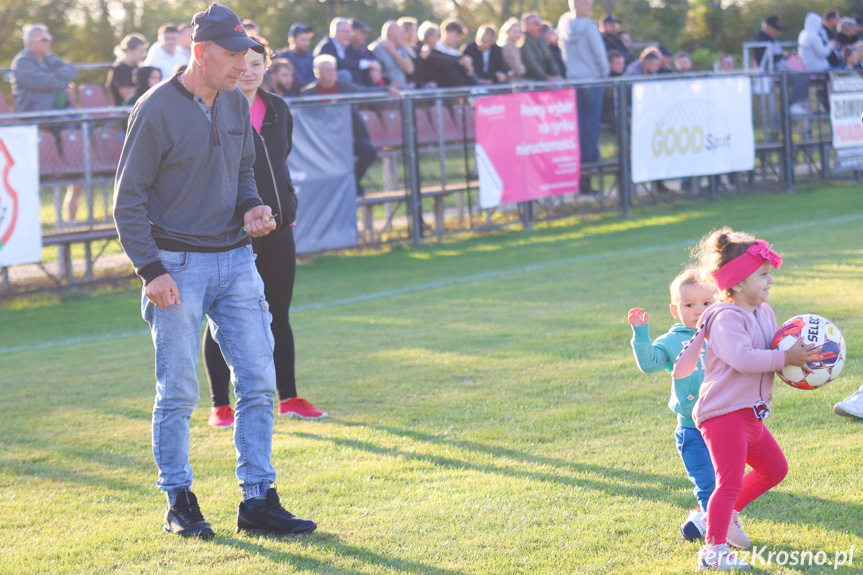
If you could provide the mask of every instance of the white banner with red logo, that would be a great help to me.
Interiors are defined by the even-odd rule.
[[[861,114],[863,114],[863,79],[856,71],[830,73],[830,115],[833,138],[833,146],[835,153],[833,171],[838,172],[863,169],[863,124],[861,124]]]
[[[0,127],[0,267],[29,263],[41,262],[41,231],[40,222],[38,134],[36,126]]]
[[[479,201],[481,208],[486,209],[509,203],[526,201],[579,191],[580,158],[575,90],[564,90],[511,94],[479,98],[476,102],[476,160],[479,179]]]
[[[752,114],[751,83],[749,77],[731,76],[730,77],[690,80],[640,82],[632,85],[632,120],[631,153],[632,180],[637,183],[666,179],[727,173],[753,170],[755,163],[755,147]]]

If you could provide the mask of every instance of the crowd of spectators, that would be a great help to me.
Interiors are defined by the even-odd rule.
[[[378,36],[361,19],[335,18],[313,48],[317,30],[301,21],[290,26],[286,46],[276,50],[264,84],[267,89],[283,97],[384,90],[451,87],[565,79],[588,80],[614,76],[646,76],[692,70],[692,57],[686,52],[674,53],[660,44],[650,44],[635,53],[629,36],[618,17],[609,14],[599,22],[593,19],[593,0],[569,0],[569,11],[562,15],[556,26],[532,11],[508,20],[499,28],[492,23],[481,24],[471,38],[462,22],[451,18],[438,23],[406,17],[385,22]],[[863,18],[842,17],[837,11],[829,11],[821,15],[809,12],[798,38],[797,52],[783,49],[776,39],[783,26],[777,16],[766,16],[753,40],[764,44],[752,52],[753,64],[764,69],[821,72],[837,69],[863,69]],[[117,59],[107,76],[106,89],[110,105],[131,105],[153,85],[174,75],[190,58],[191,27],[166,24],[159,28],[157,41],[151,45],[141,34],[126,35],[116,49]],[[35,24],[24,28],[24,49],[12,61],[12,91],[18,112],[66,108],[70,104],[67,87],[76,77],[76,68],[50,52],[51,36],[45,25]],[[607,93],[601,88],[578,88],[579,133],[583,163],[599,161],[599,132],[602,118],[613,124]],[[792,114],[808,113],[809,78],[799,77],[792,82]],[[730,54],[722,54],[713,67],[718,71],[734,70],[736,62]],[[365,166],[375,157],[364,141],[355,150]],[[258,31],[257,23],[246,19],[244,25],[248,31]],[[819,97],[825,107],[826,96],[819,91]],[[589,190],[589,181],[582,183]]]

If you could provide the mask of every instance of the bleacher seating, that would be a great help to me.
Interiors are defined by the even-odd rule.
[[[459,122],[455,120],[448,106],[445,105],[441,107],[442,127],[438,125],[438,115],[436,107],[429,108],[429,115],[432,125],[436,132],[442,129],[445,143],[461,142],[464,138],[464,134]]]
[[[415,115],[417,135],[417,142],[419,146],[437,144],[439,140],[437,131],[430,121],[428,110],[422,106],[415,107]]]
[[[120,131],[113,128],[101,127],[95,129],[93,133],[93,145],[91,158],[94,172],[100,172],[115,173],[117,168],[122,150],[123,143],[120,137]]]
[[[396,108],[383,109],[382,116],[384,129],[392,146],[401,146],[403,142],[402,137],[402,118],[400,110]]]
[[[391,145],[389,139],[377,114],[374,110],[360,110],[359,112],[372,143],[377,148],[382,148]]]
[[[40,175],[44,177],[55,177],[68,171],[67,165],[61,153],[54,134],[50,132],[40,130],[38,135],[39,145],[39,159]]]
[[[108,101],[107,95],[104,87],[97,84],[82,84],[77,87],[78,97],[78,107],[83,108],[94,108],[107,107],[110,105]]]
[[[84,157],[84,148],[85,144],[82,130],[78,129],[67,129],[61,131],[59,135],[59,143],[60,149],[65,165],[69,171],[79,174],[83,173],[85,164]]]

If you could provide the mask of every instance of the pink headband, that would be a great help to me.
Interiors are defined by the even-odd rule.
[[[720,290],[725,291],[736,285],[753,273],[766,261],[777,270],[781,267],[783,258],[770,248],[766,241],[756,239],[755,244],[751,246],[743,253],[722,266],[711,274]]]

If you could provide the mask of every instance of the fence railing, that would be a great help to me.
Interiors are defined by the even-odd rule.
[[[378,157],[361,179],[365,195],[357,198],[357,222],[361,246],[393,242],[420,243],[449,234],[519,225],[529,228],[536,221],[614,210],[627,217],[633,207],[675,199],[703,197],[767,187],[790,193],[797,181],[861,176],[857,173],[837,175],[831,171],[832,133],[822,96],[827,77],[788,73],[737,72],[751,76],[756,150],[755,168],[748,172],[635,184],[631,180],[629,114],[632,83],[716,77],[715,73],[611,78],[593,82],[568,81],[405,91],[396,99],[384,93],[290,99],[291,108],[349,103],[357,109]],[[0,114],[0,125],[38,124],[40,137],[41,211],[43,262],[34,266],[0,267],[0,296],[130,277],[132,268],[119,256],[114,267],[98,265],[100,260],[121,252],[111,216],[113,184],[128,108],[91,108],[48,113]],[[601,160],[580,167],[595,193],[562,195],[483,211],[478,205],[478,179],[474,153],[473,113],[475,98],[494,94],[596,86],[607,91],[600,141]],[[791,93],[796,78],[805,78],[811,112],[797,116],[790,113]]]

